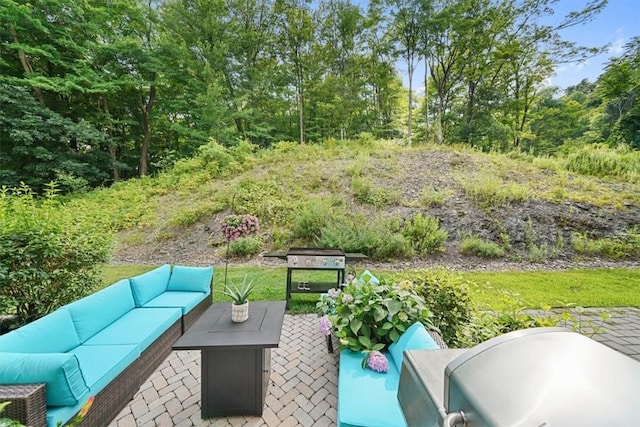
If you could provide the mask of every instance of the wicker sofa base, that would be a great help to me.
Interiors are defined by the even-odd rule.
[[[171,352],[173,343],[182,335],[182,319],[179,319],[146,349],[141,354],[138,358],[96,395],[92,407],[80,425],[90,427],[108,425],[133,398],[135,394],[146,380]],[[38,385],[0,385],[0,401],[10,401],[15,403],[8,405],[3,415],[29,426],[40,427],[46,427],[46,413],[45,388],[43,384]],[[33,388],[39,388],[35,394]]]
[[[210,294],[207,297],[191,310],[186,314],[182,318],[182,335],[212,304],[212,298]]]

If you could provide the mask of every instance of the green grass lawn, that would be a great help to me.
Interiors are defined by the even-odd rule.
[[[463,276],[479,284],[487,284],[491,287],[519,293],[529,307],[536,308],[546,304],[556,308],[570,302],[585,307],[618,307],[623,306],[640,307],[640,268],[633,269],[579,269],[566,271],[512,272],[500,272],[464,273]],[[490,304],[495,292],[488,292],[475,295],[480,302]]]
[[[494,289],[500,289],[518,293],[528,307],[535,308],[545,305],[560,307],[570,303],[585,307],[605,307],[628,306],[640,308],[640,268],[631,269],[583,269],[566,271],[522,272],[475,272],[463,273],[464,277],[480,285],[487,284],[491,287],[473,295],[478,302],[490,305],[499,294]],[[241,283],[245,275],[257,283],[251,300],[284,300],[287,268],[281,267],[229,267],[227,274],[227,282]],[[105,286],[123,278],[131,277],[149,270],[156,266],[104,266],[102,270],[103,283]],[[290,306],[290,313],[305,313],[314,312],[318,294],[293,294]],[[224,267],[217,267],[214,274],[213,291],[214,301],[226,301],[231,300],[220,292],[224,283]],[[294,273],[294,282],[298,280],[335,280],[335,273],[308,271]],[[390,272],[377,272],[382,278]]]

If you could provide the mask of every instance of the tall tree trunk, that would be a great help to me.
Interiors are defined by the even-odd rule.
[[[442,119],[443,107],[443,103],[441,99],[439,99],[436,105],[435,139],[437,144],[443,144],[443,138]]]
[[[120,178],[119,168],[117,167],[117,163],[116,146],[113,140],[113,129],[108,103],[106,98],[103,94],[100,98],[103,105],[104,111],[107,116],[107,132],[111,140],[108,149],[109,154],[112,164],[112,174],[114,181],[119,181],[121,177]]]
[[[33,69],[30,63],[28,58],[23,50],[19,50],[18,55],[26,75],[29,76],[33,74]],[[44,98],[41,89],[38,87],[33,87],[34,94],[39,103],[44,106],[45,104]],[[9,31],[14,41],[14,43],[19,44],[17,33],[13,27],[10,27]]]
[[[425,54],[424,60],[425,64],[424,81],[425,92],[424,96],[425,110],[425,142],[429,141],[430,124],[429,117],[429,105],[428,86],[428,82],[429,68],[428,59]]]
[[[297,97],[299,120],[300,144],[305,144],[304,131],[305,133],[304,120],[304,102],[303,81],[303,77],[302,66],[299,62],[296,65],[297,95]]]
[[[412,109],[413,97],[413,87],[412,83],[413,77],[413,66],[409,62],[408,71],[409,86],[408,103],[408,126],[407,130],[408,144],[411,145],[412,141],[412,113],[413,107]]]
[[[142,104],[142,110],[143,138],[141,149],[140,158],[140,168],[139,173],[141,177],[148,175],[148,163],[150,144],[151,133],[150,114],[155,100],[156,92],[156,87],[154,83],[150,84],[149,94],[146,101]]]

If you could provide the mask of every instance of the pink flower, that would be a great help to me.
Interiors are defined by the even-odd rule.
[[[323,335],[328,337],[331,333],[332,325],[330,319],[325,315],[320,318],[319,323],[319,332]]]
[[[351,294],[343,293],[342,298],[342,303],[344,304],[348,304],[353,302],[354,301],[354,297]]]
[[[387,372],[389,367],[388,365],[388,361],[385,355],[378,351],[371,351],[368,356],[367,366],[374,371],[378,372],[383,373]]]

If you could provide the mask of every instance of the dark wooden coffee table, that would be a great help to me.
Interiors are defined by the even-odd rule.
[[[285,301],[264,301],[262,302],[250,302],[250,312],[249,319],[242,323],[232,323],[231,318],[231,303],[213,303],[190,328],[173,345],[173,350],[201,350],[201,414],[203,418],[232,415],[262,415],[268,386],[271,367],[271,348],[278,347],[285,311]]]

